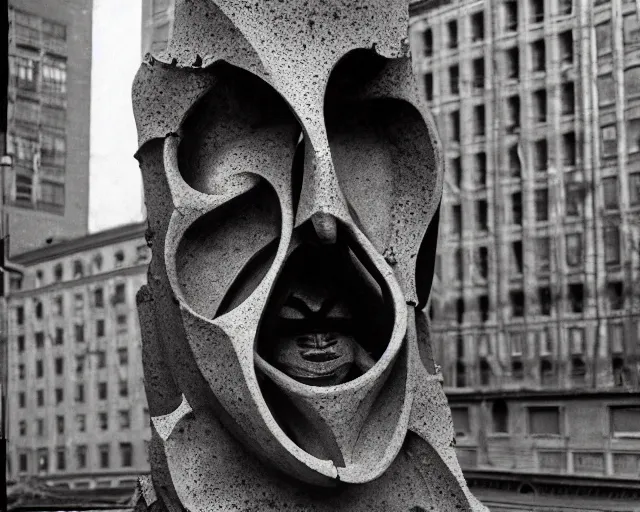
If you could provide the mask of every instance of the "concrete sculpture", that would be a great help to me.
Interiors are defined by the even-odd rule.
[[[484,510],[469,492],[456,459],[450,413],[430,351],[428,321],[422,312],[431,286],[443,174],[439,146],[431,118],[416,89],[408,56],[406,0],[333,0],[177,0],[173,37],[165,53],[147,57],[135,80],[133,94],[149,223],[148,240],[153,250],[147,284],[137,296],[142,329],[145,383],[152,420],[151,477],[142,481],[139,510],[268,510],[359,511]]]

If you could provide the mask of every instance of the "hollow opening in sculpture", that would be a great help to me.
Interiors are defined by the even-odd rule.
[[[390,339],[393,326],[393,311],[387,286],[363,259],[343,228],[339,228],[337,243],[325,245],[316,243],[313,227],[309,222],[300,228],[301,243],[291,254],[285,263],[268,302],[258,335],[257,352],[264,360],[290,377],[305,384],[316,386],[327,386],[341,384],[358,377],[371,368],[384,352]]]

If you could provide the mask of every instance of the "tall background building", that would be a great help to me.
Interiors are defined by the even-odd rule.
[[[446,163],[446,172],[435,283],[430,306],[436,353],[453,413],[459,459],[469,480],[529,492],[610,493],[612,488],[629,487],[639,497],[640,455],[640,301],[640,20],[635,1],[617,0],[466,0],[454,2],[418,2],[412,5],[412,48],[415,65],[441,135]]]
[[[171,36],[173,27],[175,0],[142,0],[142,45],[141,50],[142,56],[150,52],[157,53],[165,49]]]
[[[7,153],[12,156],[13,167],[4,177],[4,208],[11,237],[10,253],[14,254],[46,244],[46,240],[81,236],[87,232],[89,168],[89,119],[90,113],[92,0],[10,0],[10,77],[9,84]]]
[[[135,304],[136,292],[146,281],[146,272],[150,254],[144,238],[144,224],[132,224],[17,255],[14,260],[25,267],[25,276],[13,275],[10,280],[8,357],[9,385],[9,477],[12,481],[38,476],[51,485],[82,489],[125,487],[131,493],[137,476],[149,470],[146,443],[150,437],[149,419],[142,379],[140,331]]]

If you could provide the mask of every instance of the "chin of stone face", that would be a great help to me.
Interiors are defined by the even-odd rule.
[[[174,32],[166,52],[145,57],[132,89],[139,140],[138,158],[144,182],[152,256],[147,285],[138,293],[146,390],[152,419],[151,476],[140,483],[140,510],[273,510],[356,511],[485,510],[468,491],[454,452],[450,412],[432,356],[428,322],[423,312],[431,289],[443,175],[442,156],[433,120],[417,90],[408,53],[408,10],[406,1],[300,0],[252,2],[224,0],[176,0]]]

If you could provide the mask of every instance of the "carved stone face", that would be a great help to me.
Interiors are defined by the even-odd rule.
[[[212,411],[233,435],[284,472],[312,484],[368,482],[380,476],[399,453],[408,428],[417,373],[424,370],[419,354],[416,314],[426,303],[431,281],[443,171],[431,121],[417,91],[406,51],[406,2],[376,2],[371,19],[349,8],[340,17],[331,2],[317,2],[313,10],[303,1],[251,4],[253,18],[235,1],[178,3],[174,42],[162,64],[154,60],[140,71],[134,93],[141,148],[139,152],[154,248],[149,277],[163,357],[174,386],[159,397],[180,391],[195,410]],[[296,34],[283,20],[305,20]],[[209,34],[226,34],[235,44],[224,46],[225,38]],[[159,415],[169,401],[157,399]],[[337,31],[339,44],[327,46]],[[283,18],[279,10],[294,10]],[[267,37],[257,27],[273,31]]]

